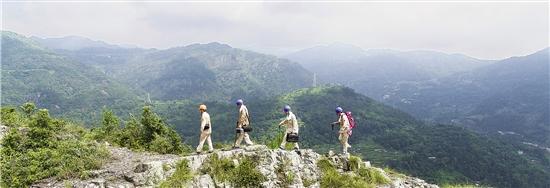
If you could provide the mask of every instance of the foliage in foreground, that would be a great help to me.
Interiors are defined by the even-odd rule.
[[[63,178],[75,177],[78,178],[86,178],[89,170],[98,169],[108,156],[108,152],[105,147],[85,138],[87,131],[83,128],[63,120],[51,118],[47,109],[42,109],[35,113],[34,105],[31,103],[26,103],[21,107],[21,111],[11,107],[2,108],[1,120],[2,124],[11,128],[1,141],[2,146],[0,149],[0,170],[2,173],[0,187],[25,187],[38,180],[50,177]]]
[[[93,138],[99,140],[104,140],[123,147],[127,147],[136,150],[143,150],[156,152],[162,154],[182,154],[190,149],[184,145],[180,136],[175,130],[171,128],[152,110],[150,106],[144,106],[142,112],[140,119],[133,117],[132,116],[123,128],[120,124],[118,117],[111,111],[104,108],[101,126],[93,130]]]
[[[212,154],[209,158],[203,165],[201,172],[208,174],[213,178],[215,182],[221,182],[228,183],[234,187],[260,187],[263,182],[268,179],[260,172],[256,168],[257,164],[256,160],[252,157],[245,157],[240,160],[239,164],[234,164],[232,160],[228,158],[219,158],[217,154]]]
[[[173,175],[159,185],[160,188],[181,188],[185,187],[186,183],[193,178],[193,175],[188,165],[188,161],[184,159],[184,160],[179,161],[176,165],[176,170]]]
[[[357,165],[357,168],[350,168],[352,173],[342,173],[338,172],[333,164],[326,158],[321,158],[317,163],[317,165],[321,171],[322,174],[320,183],[321,187],[349,187],[356,188],[375,187],[380,184],[386,184],[391,181],[381,174],[381,172],[373,168],[365,167]],[[354,165],[351,159],[350,161],[350,167]],[[357,164],[361,163],[360,159],[359,161],[354,161],[358,163]]]

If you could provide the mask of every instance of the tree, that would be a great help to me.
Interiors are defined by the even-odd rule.
[[[20,107],[22,110],[27,116],[28,117],[30,117],[36,109],[36,107],[34,103],[30,102],[27,102],[25,103],[21,106]]]
[[[118,131],[119,127],[119,120],[117,116],[112,112],[112,110],[104,108],[102,114],[102,125],[103,131],[105,131],[107,133],[114,131]]]

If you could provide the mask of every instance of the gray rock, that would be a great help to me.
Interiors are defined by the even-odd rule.
[[[201,188],[212,188],[216,187],[216,186],[213,180],[210,175],[206,174],[203,175],[195,176],[193,179],[186,187]]]
[[[168,178],[175,172],[176,163],[184,159],[188,161],[189,167],[195,176],[184,186],[201,188],[206,187],[231,187],[227,182],[215,182],[213,178],[208,174],[201,174],[200,170],[203,164],[212,154],[191,155],[183,157],[175,155],[163,155],[140,152],[133,152],[125,148],[108,147],[111,152],[111,160],[98,170],[91,171],[92,179],[84,180],[75,179],[63,180],[57,180],[53,178],[42,180],[36,183],[31,187],[65,187],[65,182],[70,182],[73,187],[82,188],[123,188],[146,187],[155,187]],[[316,164],[322,156],[310,149],[306,149],[300,150],[301,156],[294,151],[277,150],[271,150],[262,145],[254,145],[252,146],[246,146],[241,149],[237,149],[226,151],[215,151],[214,153],[220,158],[230,158],[235,164],[239,164],[241,159],[246,156],[252,156],[258,160],[257,170],[267,178],[267,181],[261,184],[265,187],[281,187],[281,183],[276,173],[278,166],[287,163],[285,173],[290,173],[294,174],[294,179],[289,187],[302,188],[305,180],[313,182],[309,187],[314,188],[320,187],[319,181],[321,176],[321,173]],[[399,188],[412,187],[417,187],[436,188],[439,186],[430,184],[422,180],[417,178],[407,176],[395,175],[390,174],[379,168],[371,167],[369,161],[359,164],[362,166],[376,169],[391,180],[391,183],[387,185],[378,185],[377,187]],[[337,170],[343,173],[351,173],[346,171],[348,167],[348,156],[327,155],[327,157],[338,169]]]

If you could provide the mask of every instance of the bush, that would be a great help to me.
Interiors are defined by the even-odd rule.
[[[117,143],[117,139],[120,134],[120,125],[118,117],[110,110],[105,108],[102,112],[102,119],[101,126],[94,129],[93,129],[91,134],[93,139],[100,141],[106,141],[112,143]]]
[[[364,180],[369,183],[374,184],[380,185],[381,184],[386,184],[390,183],[390,180],[381,173],[380,171],[373,168],[361,167],[362,168],[358,169],[358,175],[362,177],[363,179]]]
[[[109,110],[104,110],[102,124],[103,125],[94,132],[102,135],[93,137],[96,138],[109,140],[118,145],[139,151],[144,150],[156,152],[162,154],[182,154],[191,150],[190,148],[184,145],[181,138],[177,132],[165,124],[163,120],[155,113],[152,110],[150,106],[144,106],[140,120],[132,116],[124,128],[119,128],[118,118]]]
[[[16,111],[2,109],[2,112],[9,112],[10,117],[9,122],[14,123],[8,133],[2,140],[2,146],[0,149],[0,170],[2,173],[0,187],[25,187],[38,180],[50,177],[65,178],[73,177],[78,178],[85,178],[89,170],[96,169],[100,167],[109,154],[106,148],[98,145],[83,138],[85,131],[84,129],[78,129],[73,125],[61,120],[50,118],[48,110],[42,109],[29,117],[21,115]],[[27,117],[24,120],[12,121],[14,117]],[[2,124],[8,119],[2,118]],[[28,125],[22,124],[28,121]]]
[[[208,174],[213,178],[215,182],[226,182],[230,184],[235,187],[260,187],[263,182],[268,179],[256,169],[257,164],[254,159],[250,157],[246,157],[241,160],[239,165],[234,165],[233,161],[228,158],[224,158],[220,159],[217,154],[212,154],[209,158],[203,165],[201,172]]]
[[[251,158],[244,158],[236,168],[232,171],[232,175],[229,177],[229,181],[233,186],[238,187],[261,187],[261,183],[262,183],[268,179],[256,169],[257,164],[254,159],[253,161]]]
[[[305,178],[307,177],[302,177],[303,186],[305,187],[309,187],[315,183],[315,181],[311,179]]]
[[[277,176],[277,178],[281,184],[279,185],[282,187],[287,187],[291,185],[293,183],[295,175],[293,172],[289,171],[288,170],[289,161],[283,161],[276,167],[275,171]]]
[[[162,154],[165,154],[170,153],[174,150],[173,146],[174,147],[168,138],[161,136],[155,133],[153,141],[151,142],[149,146],[149,150],[152,151]]]
[[[278,131],[272,139],[267,140],[267,144],[266,144],[269,149],[275,149],[279,148],[280,145],[282,141],[284,136],[284,132]]]
[[[147,147],[142,139],[143,132],[142,134],[142,126],[139,122],[135,117],[130,117],[130,119],[127,123],[125,127],[120,131],[119,135],[120,135],[116,142],[119,146],[127,147],[134,150],[143,150]]]
[[[20,107],[27,117],[29,117],[33,114],[36,109],[36,108],[35,104],[31,102],[26,102],[28,103],[25,103],[21,106]]]
[[[14,107],[2,107],[0,117],[2,124],[8,127],[26,126],[28,123],[28,118],[24,116],[20,113],[18,113]]]
[[[181,188],[185,187],[186,183],[193,178],[193,175],[189,167],[188,162],[186,159],[179,161],[176,165],[176,170],[173,175],[159,185],[160,188]]]
[[[358,175],[363,178],[363,180],[370,184],[377,184],[375,185],[383,184],[387,184],[391,181],[383,175],[380,171],[373,168],[362,166],[362,162],[363,163],[361,158],[356,156],[350,156],[348,162],[348,164],[349,170],[354,172]]]
[[[217,154],[213,153],[215,154],[210,155],[210,156],[205,163],[204,161],[201,171],[203,173],[208,174],[217,182],[226,182],[232,174],[232,171],[235,167],[231,159],[225,158],[220,159]]]
[[[321,158],[317,163],[317,165],[321,171],[321,182],[320,180],[321,187],[351,187],[355,188],[364,187],[375,187],[379,184],[386,184],[390,181],[378,171],[373,168],[369,168],[361,167],[352,171],[354,173],[346,173],[342,174],[336,170],[335,166],[326,158]],[[360,158],[356,157],[356,158],[351,157],[349,163],[351,164],[355,163],[359,164],[361,162]]]
[[[360,158],[356,156],[350,156],[348,162],[348,166],[350,171],[355,171],[359,170],[359,169],[362,164],[361,165],[362,161],[361,158]]]

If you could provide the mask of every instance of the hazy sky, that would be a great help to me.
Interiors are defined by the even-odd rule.
[[[452,53],[462,53],[479,58],[497,59],[512,56],[525,55],[547,47],[549,42],[549,3],[544,1],[527,3],[374,3],[252,3],[222,3],[218,2],[198,3],[165,2],[159,3],[114,2],[94,3],[72,2],[24,3],[4,2],[2,9],[2,29],[16,32],[27,36],[56,37],[71,35],[82,36],[117,44],[133,44],[143,47],[166,48],[191,44],[217,41],[241,48],[278,55],[309,47],[336,42],[352,44],[366,49],[375,48],[385,48],[405,50],[428,49]]]

